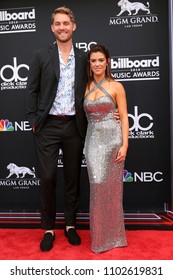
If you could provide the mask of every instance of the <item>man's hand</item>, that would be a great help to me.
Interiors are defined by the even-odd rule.
[[[114,118],[118,121],[120,120],[120,117],[118,109],[117,108],[114,114]]]
[[[32,128],[33,133],[35,133],[35,125],[33,125]]]

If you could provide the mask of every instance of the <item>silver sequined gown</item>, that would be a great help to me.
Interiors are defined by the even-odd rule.
[[[89,95],[91,91],[87,94],[84,103],[84,109],[86,113],[88,121],[88,127],[85,144],[85,154],[90,184],[90,222],[91,244],[91,250],[96,253],[98,253],[106,251],[116,247],[122,247],[127,245],[125,232],[123,210],[122,204],[123,194],[123,177],[124,163],[115,163],[114,160],[116,157],[118,149],[122,144],[122,134],[120,122],[116,121],[114,117],[114,114],[116,107],[115,103],[110,95],[100,86],[98,87],[104,92],[104,96],[101,97],[94,101],[89,100]]]

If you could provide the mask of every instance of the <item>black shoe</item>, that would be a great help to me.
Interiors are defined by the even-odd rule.
[[[45,233],[43,238],[40,244],[40,249],[45,252],[50,251],[53,247],[53,242],[55,239],[55,233],[53,234],[50,232],[46,232],[48,233]]]
[[[76,246],[81,244],[81,239],[77,232],[75,228],[69,228],[67,232],[65,228],[64,232],[66,237],[67,237],[70,244]]]

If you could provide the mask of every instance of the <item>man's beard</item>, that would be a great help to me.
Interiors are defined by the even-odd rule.
[[[72,35],[69,36],[63,39],[61,36],[58,35],[54,37],[60,42],[63,43],[65,43],[71,40],[72,39]]]

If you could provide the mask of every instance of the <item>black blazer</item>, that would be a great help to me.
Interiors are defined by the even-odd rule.
[[[26,96],[25,100],[26,108],[26,112],[28,120],[31,126],[35,125],[36,133],[40,130],[49,112],[55,98],[59,79],[59,58],[57,45],[53,43],[48,49],[44,49],[36,50],[33,55],[30,67],[27,86]],[[87,122],[84,110],[83,109],[83,103],[85,90],[87,79],[87,74],[86,70],[87,66],[87,54],[80,50],[74,47],[75,57],[75,100],[76,120],[78,129],[81,136],[85,137],[87,125]]]

